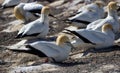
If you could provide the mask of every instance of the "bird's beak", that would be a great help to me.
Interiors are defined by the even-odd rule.
[[[70,43],[72,42],[68,42],[71,47],[71,49],[77,49]]]
[[[71,43],[70,44],[72,48],[72,49],[76,49]]]
[[[52,18],[58,19],[58,18],[51,14],[48,15],[52,17],[54,17]]]

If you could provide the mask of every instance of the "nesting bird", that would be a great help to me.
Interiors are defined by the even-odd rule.
[[[27,53],[29,53],[37,55],[40,57],[47,57],[48,59],[48,60],[56,62],[60,62],[66,60],[68,58],[70,51],[71,53],[72,46],[69,39],[66,35],[62,35],[58,36],[56,40],[56,44],[54,43],[53,43],[46,41],[36,41],[32,43],[27,44],[25,45],[27,49],[28,47]],[[23,51],[21,52],[27,52],[25,51],[27,50],[24,51],[24,49],[22,49]],[[17,50],[15,51],[19,51],[21,50]]]
[[[16,18],[25,22],[29,22],[29,21],[37,19],[37,18],[41,16],[36,14],[40,14],[43,7],[43,5],[36,3],[38,2],[33,2],[31,3],[21,3],[16,6],[15,5],[14,12]]]
[[[4,0],[4,2],[2,4],[2,8],[12,7],[17,5],[22,2],[27,3],[31,2],[35,2],[37,0]]]
[[[102,26],[107,23],[112,25],[114,32],[118,32],[120,28],[120,25],[118,20],[117,9],[117,3],[115,2],[110,2],[107,6],[108,10],[108,14],[106,18],[104,19],[100,19],[93,22],[86,26],[88,27],[86,29],[90,30],[94,30],[101,31]]]
[[[68,31],[77,36],[78,37],[76,41],[75,39],[72,43],[75,47],[79,47],[80,44],[84,43],[93,44],[91,45],[96,45],[97,48],[102,48],[100,47],[104,48],[102,47],[108,47],[113,45],[115,37],[115,35],[113,31],[113,28],[111,24],[104,24],[102,27],[102,31],[101,29],[102,32],[94,30],[82,29],[80,29],[75,31],[67,30]]]
[[[104,3],[100,1],[97,1],[91,4],[89,4],[80,8],[75,16],[69,18],[68,21],[72,22],[73,25],[80,27],[82,27],[82,24],[90,24],[88,23],[92,22],[96,20],[104,17],[104,10],[103,9]]]
[[[22,38],[28,36],[38,36],[39,38],[43,38],[44,37],[48,34],[49,30],[49,21],[48,17],[50,9],[48,6],[44,6],[46,7],[43,7],[41,13],[41,17],[38,19],[23,26],[18,33],[17,37],[15,38]]]
[[[20,0],[4,0],[4,2],[2,4],[2,8],[11,7],[9,6],[14,6],[20,3]]]

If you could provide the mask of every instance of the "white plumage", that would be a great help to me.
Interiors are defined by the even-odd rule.
[[[49,30],[49,21],[48,16],[50,8],[46,6],[44,7],[43,8],[41,12],[42,12],[42,13],[40,18],[23,26],[18,33],[17,38],[21,38],[27,36],[37,36],[41,37],[39,38],[44,37],[48,34]]]
[[[101,48],[106,47],[108,47],[113,45],[115,37],[115,34],[113,32],[113,28],[110,24],[106,24],[102,26],[102,32],[94,30],[81,29],[74,31],[67,30],[69,31],[75,35],[79,37],[79,39],[73,41],[72,43],[75,47],[79,47],[80,44],[85,43],[96,45],[96,47],[103,47]]]
[[[34,0],[4,0],[4,2],[2,4],[2,8],[11,7],[17,5],[22,2],[26,3],[36,1]]]
[[[4,2],[2,4],[3,9],[5,7],[13,6],[19,4],[20,2],[20,0],[4,0]]]
[[[101,31],[101,27],[106,23],[108,23],[112,25],[113,27],[114,32],[115,32],[119,31],[120,25],[118,20],[117,11],[116,13],[117,7],[116,2],[110,2],[108,5],[108,14],[106,18],[104,19],[100,19],[93,22],[88,25],[86,29],[92,30],[96,30]]]
[[[101,18],[105,17],[104,16],[103,3],[102,2],[96,1],[96,2],[82,7],[80,8],[75,16],[69,18],[70,21],[75,25],[79,27],[81,27],[81,22],[82,24],[86,23],[84,24],[89,24],[89,23]]]
[[[31,3],[21,3],[14,8],[14,13],[16,18],[21,20],[25,22],[26,22],[37,19],[40,15],[36,15],[39,14],[40,14],[43,7],[43,5],[36,3],[38,2],[33,2]]]
[[[56,41],[56,44],[50,42],[44,41],[39,41],[28,44],[26,47],[29,48],[34,51],[34,50],[38,50],[39,53],[39,51],[45,54],[47,56],[42,56],[41,53],[36,54],[41,57],[41,56],[44,57],[48,57],[53,59],[57,62],[60,62],[66,60],[69,55],[69,54],[71,51],[72,46],[71,45],[69,41],[69,38],[68,37],[64,35],[60,35],[60,37],[59,35]]]

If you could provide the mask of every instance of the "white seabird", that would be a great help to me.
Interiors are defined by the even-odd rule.
[[[103,10],[104,3],[100,1],[97,1],[91,4],[89,4],[80,8],[75,16],[68,18],[68,21],[72,22],[73,25],[80,27],[82,27],[82,24],[90,24],[88,23],[92,22],[96,20],[104,17],[104,8]]]
[[[106,18],[104,19],[100,19],[93,22],[87,25],[86,29],[90,30],[94,30],[101,31],[101,27],[106,23],[111,24],[113,28],[114,32],[118,32],[120,28],[120,25],[118,20],[117,9],[117,3],[115,2],[110,2],[107,7],[108,9],[108,14]]]
[[[32,43],[27,44],[25,45],[27,49],[28,48],[27,52],[25,48],[25,50],[22,49],[21,51],[23,52],[26,52],[37,55],[40,57],[48,57],[49,59],[47,60],[51,59],[50,60],[52,59],[52,61],[59,62],[66,60],[68,58],[69,54],[70,53],[73,46],[71,44],[69,38],[65,35],[59,35],[56,40],[56,44],[54,43],[53,43],[46,41],[36,41]],[[14,50],[15,51],[19,51],[21,50],[16,50],[18,49]]]
[[[4,0],[4,2],[2,4],[2,8],[9,7],[10,6],[14,6],[20,3],[20,0]]]
[[[72,45],[73,43],[74,47],[78,47],[82,45],[79,45],[85,43],[86,45],[86,43],[91,44],[96,46],[96,48],[101,48],[102,46],[102,48],[106,47],[113,46],[114,41],[115,37],[115,35],[113,31],[113,28],[111,24],[104,24],[102,27],[102,32],[94,30],[83,29],[75,30],[77,31],[66,30],[77,36],[78,37],[77,40],[72,41]]]
[[[17,5],[22,2],[26,3],[36,1],[34,0],[4,0],[4,2],[2,4],[2,8],[12,7]]]
[[[48,6],[44,6],[46,7],[43,7],[41,13],[41,17],[38,19],[23,26],[18,33],[17,37],[15,38],[22,38],[26,36],[39,36],[39,38],[43,38],[44,37],[48,34],[49,30],[49,21],[48,16],[50,9]]]
[[[37,19],[37,18],[40,16],[36,14],[40,14],[41,11],[43,7],[43,5],[36,3],[38,2],[33,2],[31,3],[21,3],[14,7],[14,13],[16,18],[21,20],[25,22],[26,22]]]
[[[41,4],[36,3],[38,2],[32,2],[30,3],[21,3],[14,7],[14,13],[16,18],[25,22],[28,22],[36,19],[40,17],[41,15],[41,11],[44,6]],[[55,17],[51,14],[48,15],[50,16],[57,19],[56,17]]]

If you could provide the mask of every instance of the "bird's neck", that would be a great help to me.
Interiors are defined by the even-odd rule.
[[[71,52],[71,46],[69,46],[66,44],[65,44],[58,45],[64,49],[66,49],[67,52]]]
[[[109,29],[109,30],[104,31],[104,33],[108,35],[112,38],[116,38],[115,37],[114,31],[113,31]]]
[[[41,14],[40,20],[42,21],[40,22],[48,23],[49,22],[48,17],[49,16],[45,14]]]
[[[117,20],[118,19],[117,12],[118,11],[112,10],[109,9],[108,12],[108,16],[110,16]]]

